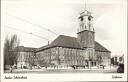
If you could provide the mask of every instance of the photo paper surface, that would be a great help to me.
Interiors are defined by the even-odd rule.
[[[67,0],[1,0],[1,61],[1,82],[11,82],[9,81],[18,82],[24,82],[22,81],[29,82],[38,82],[36,81],[45,82],[67,82],[65,81],[71,82],[76,81],[74,82],[89,81],[127,81],[127,0]]]

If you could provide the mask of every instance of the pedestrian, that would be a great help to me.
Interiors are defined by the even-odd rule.
[[[103,64],[103,68],[104,70],[104,66]]]
[[[47,69],[47,65],[45,68]]]
[[[10,72],[12,72],[12,65],[10,68]]]

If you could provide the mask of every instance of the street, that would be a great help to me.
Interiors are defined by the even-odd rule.
[[[74,69],[76,70],[72,69],[16,69],[11,72],[9,70],[5,70],[5,73],[43,73],[41,74],[46,73],[50,73],[48,74],[53,73],[117,73],[117,69],[116,68],[113,68],[109,69]]]

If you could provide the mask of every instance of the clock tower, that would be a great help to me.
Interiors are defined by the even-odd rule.
[[[86,61],[87,59],[86,66],[87,64],[90,69],[93,65],[94,59],[95,50],[94,47],[95,46],[94,44],[94,40],[95,36],[94,35],[95,31],[94,33],[93,22],[93,17],[89,11],[85,10],[84,12],[80,13],[80,15],[78,19],[79,21],[79,27],[77,33],[77,37],[79,42],[81,46],[82,49],[83,47],[84,51],[83,52],[86,57],[85,58]]]
[[[90,14],[92,13],[86,10],[84,12],[80,13],[80,16],[78,17],[79,23],[79,27],[77,31],[77,36],[78,40],[80,43],[83,49],[84,48],[94,48],[94,35],[95,31],[94,33],[93,22],[93,16]]]

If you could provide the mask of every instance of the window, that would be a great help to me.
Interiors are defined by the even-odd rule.
[[[94,62],[94,66],[96,66],[96,62]]]
[[[82,17],[84,16],[80,16],[80,21],[83,21],[84,18]]]

